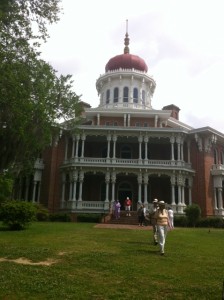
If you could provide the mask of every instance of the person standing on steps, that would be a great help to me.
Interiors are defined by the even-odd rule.
[[[153,231],[153,241],[156,246],[158,244],[157,233],[157,228],[156,223],[155,214],[158,209],[158,199],[155,198],[153,201],[153,205],[149,212],[149,215]]]
[[[120,218],[120,211],[121,205],[119,201],[120,200],[116,200],[114,210],[115,214],[115,218],[118,219]]]
[[[159,201],[158,204],[159,207],[155,214],[156,223],[157,227],[158,237],[158,241],[160,249],[160,254],[163,255],[164,255],[165,251],[164,252],[166,239],[168,229],[168,225],[170,228],[168,212],[165,208],[165,202],[163,201]]]
[[[128,196],[125,201],[125,206],[126,216],[131,216],[131,214],[130,214],[132,202],[130,198]]]

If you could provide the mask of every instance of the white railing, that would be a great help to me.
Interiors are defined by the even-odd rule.
[[[84,158],[78,157],[80,158],[72,158],[64,161],[64,165],[70,165],[70,166],[74,164],[77,165],[82,164],[83,166],[88,165],[111,165],[138,166],[142,165],[146,166],[150,166],[175,167],[182,167],[186,168],[191,169],[191,164],[183,161],[169,160],[160,160],[140,159],[133,159],[113,158],[96,158],[82,157]]]

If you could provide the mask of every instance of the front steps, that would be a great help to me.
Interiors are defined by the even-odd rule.
[[[104,223],[109,224],[133,225],[138,225],[138,218],[137,213],[136,211],[132,211],[130,212],[131,216],[126,216],[126,212],[125,211],[121,211],[119,220],[117,219],[111,214],[107,216],[104,220]],[[148,225],[147,222],[146,225]]]

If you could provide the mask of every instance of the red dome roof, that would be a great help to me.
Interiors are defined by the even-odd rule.
[[[105,70],[106,72],[109,71],[121,69],[135,69],[140,71],[147,72],[148,70],[148,68],[144,60],[138,56],[127,53],[123,53],[125,54],[118,55],[110,59],[106,65]]]

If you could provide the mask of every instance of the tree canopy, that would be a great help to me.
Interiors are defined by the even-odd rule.
[[[58,75],[55,69],[51,65],[40,58],[39,46],[48,39],[47,25],[59,21],[59,16],[62,11],[60,4],[61,0],[1,0],[0,5],[0,146],[0,173],[18,163],[22,163],[29,160],[34,160],[37,156],[50,142],[52,133],[52,128],[58,127],[58,120],[68,120],[78,116],[81,112],[80,99],[72,89],[73,80],[71,75]]]

